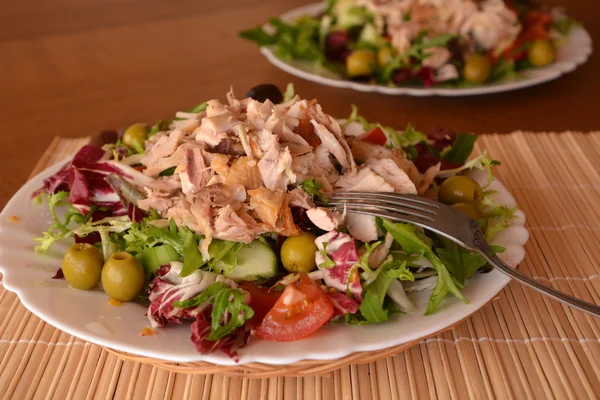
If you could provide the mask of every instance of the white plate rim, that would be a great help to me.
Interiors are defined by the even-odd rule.
[[[389,95],[404,95],[420,97],[431,96],[468,96],[498,93],[526,88],[550,81],[576,69],[580,65],[584,64],[592,53],[592,39],[588,32],[581,26],[575,26],[568,35],[566,45],[558,50],[558,61],[548,66],[525,71],[522,79],[501,82],[468,88],[438,88],[408,87],[391,87],[375,84],[357,82],[341,79],[336,79],[313,73],[302,67],[303,61],[286,61],[276,56],[271,47],[266,46],[260,47],[260,52],[274,66],[294,76],[327,86],[350,89],[361,92],[371,92]],[[285,21],[289,21],[306,14],[315,16],[324,11],[326,6],[324,2],[319,2],[296,8],[281,14],[279,18]]]
[[[443,322],[426,331],[417,331],[399,338],[390,338],[388,333],[386,340],[370,341],[362,343],[344,343],[338,350],[327,347],[318,351],[310,350],[311,344],[318,344],[320,340],[328,339],[327,335],[334,331],[320,332],[304,340],[288,343],[258,341],[239,352],[241,357],[237,362],[219,352],[205,355],[192,351],[173,356],[160,349],[146,349],[121,343],[96,332],[92,332],[73,322],[65,322],[65,318],[43,309],[36,298],[36,287],[18,285],[19,273],[23,274],[24,269],[10,262],[10,256],[15,247],[6,248],[5,241],[11,235],[15,236],[15,228],[20,225],[8,222],[9,215],[19,215],[34,189],[39,187],[44,178],[53,174],[68,160],[64,160],[46,169],[38,174],[19,189],[0,214],[0,271],[3,275],[3,284],[6,289],[16,293],[24,306],[35,315],[57,328],[69,334],[92,343],[132,354],[175,362],[184,362],[205,361],[220,365],[240,365],[252,362],[256,362],[275,365],[288,364],[304,360],[335,360],[356,352],[369,351],[376,351],[428,337],[446,329],[468,317],[495,297],[511,279],[497,271],[479,275],[471,281],[484,279],[492,281],[484,295],[473,298],[468,306],[453,299],[449,300],[448,307],[460,306],[457,313],[445,315]],[[524,258],[524,245],[529,236],[525,223],[525,215],[520,210],[516,213],[518,217],[509,229],[519,242],[507,245],[501,240],[493,240],[492,243],[508,246],[516,258],[504,261],[515,268]],[[387,326],[391,328],[402,321],[401,316],[393,321],[383,324],[358,327],[342,325],[345,330],[361,329],[377,336],[377,329]],[[516,201],[500,181],[494,180],[492,189],[497,190],[505,199],[504,203],[509,206],[516,206]],[[432,316],[410,315],[426,321],[447,312],[445,308]],[[481,183],[485,178],[483,174],[473,175]],[[170,335],[168,328],[158,330],[165,335]],[[469,282],[464,290],[477,286]],[[86,293],[67,288],[70,293]],[[347,331],[356,339],[357,332]],[[137,333],[144,327],[140,325]],[[260,351],[248,351],[252,348]],[[297,352],[298,348],[302,348],[302,352]]]

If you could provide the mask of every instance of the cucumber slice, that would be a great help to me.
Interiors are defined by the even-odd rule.
[[[368,25],[365,25],[361,32],[359,39],[359,43],[362,43],[367,44],[376,45],[380,36],[375,25],[371,24],[366,24]]]
[[[167,264],[173,261],[180,261],[181,257],[171,245],[165,244],[158,246],[144,249],[142,252],[140,261],[146,273],[149,274],[159,269],[161,265]]]
[[[260,278],[267,278],[272,276],[277,273],[277,259],[275,254],[271,247],[266,243],[260,240],[255,240],[251,244],[245,245],[239,250],[235,259],[235,265],[231,265],[230,263],[225,261],[226,257],[213,266],[214,271],[227,277],[235,281],[254,281]]]
[[[357,6],[353,0],[338,0],[332,9],[332,14],[336,17],[337,21],[336,26],[342,29],[346,30],[356,26],[360,26],[366,24],[371,19],[370,14],[366,8],[359,6]]]

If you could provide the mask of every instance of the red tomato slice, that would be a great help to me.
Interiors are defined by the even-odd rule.
[[[541,23],[537,23],[530,25],[523,29],[521,36],[524,42],[528,42],[536,40],[545,40],[549,38],[549,31],[547,26]]]
[[[513,45],[503,52],[504,58],[508,60],[514,60],[518,61],[527,58],[527,53],[523,45],[536,40],[545,40],[549,38],[549,29],[552,19],[549,13],[535,10],[531,10],[526,13],[523,22],[523,27]],[[517,52],[518,49],[522,49],[521,50]]]
[[[387,138],[385,134],[381,128],[380,127],[376,127],[367,134],[362,140],[365,141],[375,144],[380,145],[385,145],[387,142]]]
[[[144,172],[142,171],[146,168],[145,167],[144,165],[140,165],[138,166],[134,166],[133,168],[141,172]]]
[[[274,291],[269,291],[269,289],[254,284],[250,282],[243,282],[239,284],[240,288],[250,293],[251,297],[250,306],[254,312],[254,316],[250,319],[250,324],[254,326],[260,325],[266,315],[274,306],[281,295],[282,292]]]
[[[333,305],[323,290],[316,284],[309,279],[304,273],[299,280],[287,286],[274,306],[266,315],[258,329],[256,335],[259,339],[278,341],[294,341],[311,335],[330,320],[334,311]]]

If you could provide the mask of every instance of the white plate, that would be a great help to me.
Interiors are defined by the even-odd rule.
[[[223,365],[234,365],[234,361],[220,352],[204,355],[198,354],[190,340],[190,325],[171,326],[156,330],[156,335],[142,337],[139,332],[148,325],[145,307],[131,303],[118,307],[108,305],[107,297],[101,290],[81,291],[69,288],[65,280],[51,279],[59,267],[62,255],[71,243],[59,243],[45,256],[35,255],[32,237],[41,235],[52,222],[46,204],[33,204],[29,201],[31,193],[42,184],[43,179],[56,172],[63,163],[59,163],[45,170],[23,186],[12,198],[0,215],[0,270],[5,288],[16,293],[27,309],[50,324],[72,335],[96,344],[139,355],[178,362],[205,361]],[[410,296],[417,306],[417,310],[409,314],[396,316],[388,323],[360,327],[338,324],[325,327],[312,337],[292,343],[281,343],[253,340],[249,346],[241,351],[239,363],[258,362],[273,364],[287,364],[306,359],[333,360],[358,351],[374,351],[422,338],[444,329],[465,318],[487,303],[509,282],[509,278],[497,271],[486,274],[478,274],[466,284],[463,292],[471,302],[467,305],[449,296],[434,315],[423,316],[430,292],[415,293]],[[513,225],[492,242],[507,248],[500,257],[514,268],[524,257],[524,244],[528,238],[524,215],[520,210]],[[516,201],[500,182],[494,181],[491,188],[498,191],[497,201],[512,207]],[[20,222],[10,222],[8,216],[20,217]],[[479,175],[474,177],[482,183],[486,176]]]
[[[557,61],[545,67],[527,70],[522,72],[520,77],[516,79],[497,82],[469,88],[438,88],[408,87],[391,87],[380,85],[350,81],[331,71],[316,67],[312,63],[298,60],[290,61],[278,58],[270,47],[261,47],[260,51],[272,64],[290,74],[310,81],[329,86],[351,89],[364,92],[375,92],[392,95],[431,96],[462,96],[488,94],[514,90],[532,86],[555,79],[564,74],[572,71],[587,60],[592,52],[592,40],[587,31],[580,26],[572,28],[567,38],[564,45],[557,49]],[[303,15],[317,16],[325,10],[325,1],[301,7],[282,14],[280,18],[289,22]]]

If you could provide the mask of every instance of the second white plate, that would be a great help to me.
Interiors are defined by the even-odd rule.
[[[292,75],[321,84],[334,87],[345,88],[363,92],[376,92],[391,95],[432,96],[458,96],[479,95],[510,91],[532,86],[555,79],[575,69],[586,61],[592,53],[592,39],[588,32],[580,25],[571,30],[563,45],[557,51],[557,61],[545,67],[527,70],[522,72],[519,78],[512,80],[506,80],[469,88],[453,88],[395,87],[350,81],[340,75],[326,69],[316,67],[310,62],[296,60],[292,61],[284,60],[276,56],[271,47],[261,47],[260,51],[272,65]],[[319,16],[325,9],[325,3],[321,2],[294,9],[283,14],[279,17],[285,21],[292,21],[304,15]]]

